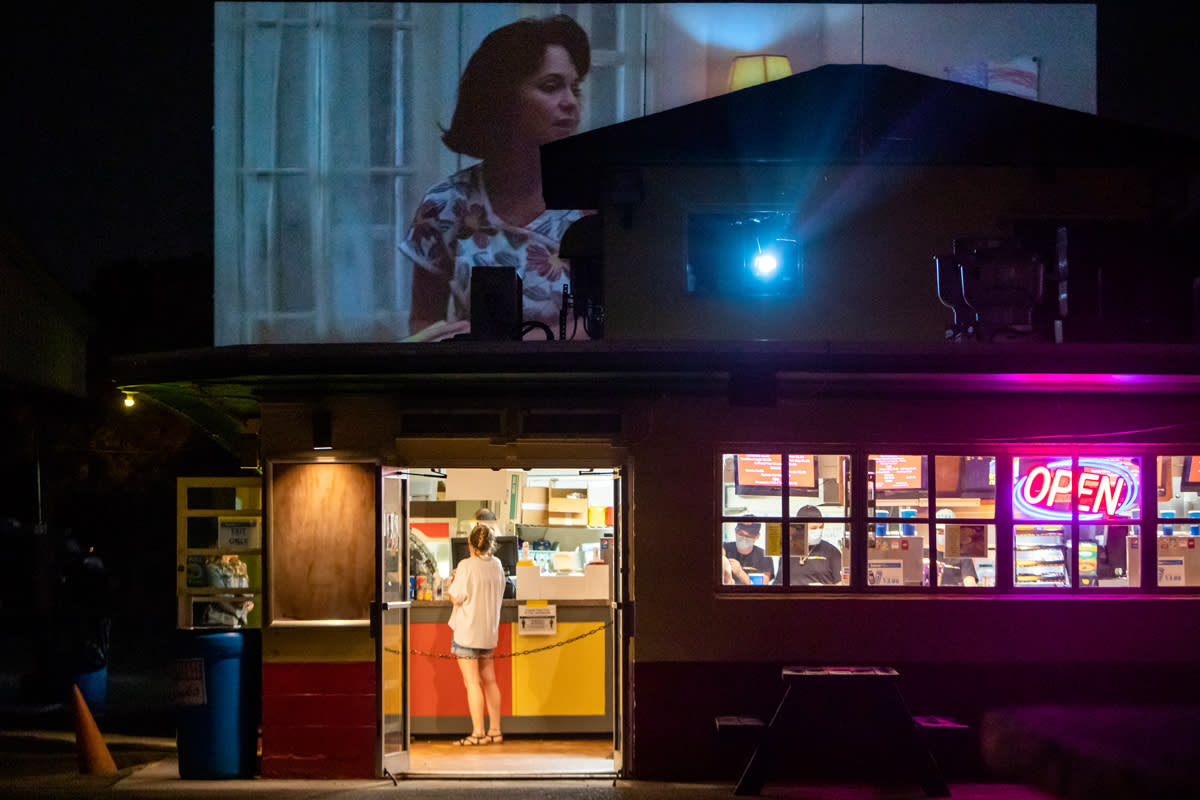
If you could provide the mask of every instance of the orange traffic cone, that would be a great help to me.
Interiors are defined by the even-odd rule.
[[[108,775],[116,774],[118,770],[103,738],[78,686],[73,685],[73,706],[79,769],[81,774]]]

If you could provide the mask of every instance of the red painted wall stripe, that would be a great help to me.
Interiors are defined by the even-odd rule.
[[[374,753],[368,750],[351,758],[337,759],[324,756],[304,757],[263,755],[261,773],[264,778],[279,779],[365,779],[374,778],[375,762]]]
[[[375,778],[376,721],[375,663],[371,662],[265,662],[263,666],[263,691],[262,776],[273,778]]]
[[[275,726],[263,731],[263,745],[264,755],[313,756],[324,756],[334,759],[352,758],[362,751],[374,753],[375,726],[319,725],[301,726]]]
[[[456,660],[414,654],[410,660],[410,713],[413,717],[436,716],[469,716],[464,684]],[[437,654],[449,654],[452,632],[444,622],[410,625],[410,645],[413,650]],[[512,715],[512,662],[510,658],[497,658],[494,663],[498,683],[501,688],[501,715]],[[511,622],[500,625],[499,644],[495,651],[499,654],[511,654]]]
[[[375,666],[374,662],[263,662],[263,695],[286,695],[319,693],[338,694],[375,693]]]

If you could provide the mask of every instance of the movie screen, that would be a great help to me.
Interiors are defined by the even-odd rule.
[[[569,328],[562,310],[573,280],[570,259],[559,249],[566,231],[594,210],[546,208],[541,193],[539,146],[551,141],[734,91],[743,86],[832,64],[884,64],[1085,112],[1096,113],[1096,10],[1094,4],[703,4],[349,3],[215,3],[214,81],[215,345],[338,342],[436,341],[471,335],[472,304],[489,303],[488,329],[513,338],[588,338],[577,307]],[[471,285],[475,266],[496,267],[485,287]]]

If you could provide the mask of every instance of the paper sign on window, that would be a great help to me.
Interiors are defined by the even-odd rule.
[[[1161,586],[1181,586],[1185,585],[1185,581],[1184,558],[1159,558],[1158,563],[1158,569],[1159,575],[1158,584]]]
[[[260,520],[256,518],[237,518],[221,517],[218,521],[218,549],[230,549],[245,548],[250,549],[260,547],[261,538],[260,533]]]
[[[903,560],[886,560],[872,559],[868,565],[868,585],[893,586],[903,585]]]

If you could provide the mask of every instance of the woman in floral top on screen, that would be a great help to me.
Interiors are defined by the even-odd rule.
[[[472,56],[460,80],[456,109],[442,141],[454,152],[482,160],[429,189],[400,248],[414,262],[410,334],[426,331],[425,339],[446,338],[469,330],[471,269],[476,266],[514,266],[522,279],[524,320],[543,322],[552,333],[558,330],[563,287],[570,279],[569,265],[557,255],[559,243],[567,228],[590,211],[546,209],[542,194],[539,146],[574,134],[580,122],[580,83],[590,68],[590,49],[585,31],[570,17],[560,15],[543,19],[524,19],[491,32]],[[544,339],[547,333],[534,330],[531,335]]]

